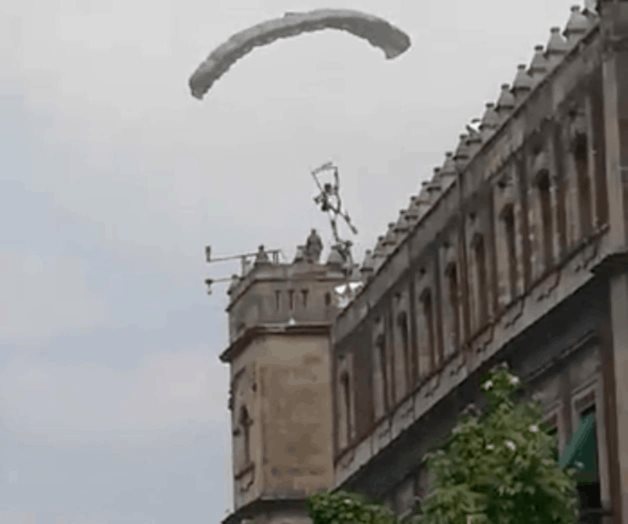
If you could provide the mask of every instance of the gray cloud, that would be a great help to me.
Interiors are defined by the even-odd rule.
[[[118,447],[145,446],[147,440],[153,443],[182,431],[219,428],[227,422],[224,398],[228,385],[222,366],[204,349],[150,354],[142,359],[137,367],[123,370],[85,363],[78,364],[56,363],[50,360],[29,356],[18,357],[4,366],[0,373],[0,410],[5,428],[32,440],[68,446],[94,442]]]
[[[81,259],[67,257],[58,258],[46,257],[32,253],[3,251],[0,260],[0,288],[5,296],[12,299],[0,303],[0,343],[21,344],[48,339],[60,335],[93,329],[106,322],[107,316],[107,309],[100,299],[89,289]]]

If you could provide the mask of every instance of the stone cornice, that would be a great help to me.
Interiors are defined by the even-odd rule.
[[[282,324],[264,324],[251,327],[247,329],[232,342],[219,357],[222,362],[229,363],[235,359],[256,337],[271,335],[287,336],[306,335],[322,335],[329,334],[331,326],[330,322],[319,322],[315,323],[298,323],[294,325]]]

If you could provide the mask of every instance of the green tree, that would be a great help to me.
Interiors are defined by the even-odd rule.
[[[470,405],[454,429],[448,442],[443,448],[428,456],[427,465],[433,479],[432,488],[412,522],[420,524],[574,524],[577,520],[577,494],[572,472],[562,470],[556,461],[554,438],[541,429],[542,412],[537,402],[517,400],[520,381],[503,366],[492,370],[482,387],[487,401],[483,414]],[[310,499],[310,513],[314,524],[394,524],[398,522],[390,511],[354,495],[340,492],[331,494],[320,494]]]
[[[383,506],[368,503],[360,496],[344,492],[322,493],[310,498],[308,502],[310,516],[314,524],[393,524],[397,522],[392,512]]]
[[[447,446],[428,457],[428,467],[434,478],[433,489],[426,499],[418,521],[422,524],[572,524],[577,522],[577,490],[572,471],[562,471],[555,459],[555,440],[541,428],[542,410],[536,401],[516,401],[521,381],[501,365],[492,371],[482,387],[488,404],[482,415],[472,408],[466,412],[456,427]]]

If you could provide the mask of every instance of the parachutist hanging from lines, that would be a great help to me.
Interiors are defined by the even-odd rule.
[[[339,217],[343,219],[353,234],[357,234],[358,232],[351,222],[350,217],[347,212],[343,210],[340,194],[340,187],[338,167],[329,162],[312,171],[312,175],[321,193],[314,198],[315,203],[319,204],[323,212],[327,212],[331,223],[334,239],[338,242],[342,242],[338,234],[337,221]],[[333,171],[333,183],[321,183],[317,176],[324,171]]]
[[[340,193],[340,184],[338,167],[331,162],[328,162],[312,171],[312,176],[320,192],[314,199],[315,203],[320,206],[320,209],[328,215],[330,222],[335,243],[335,248],[342,257],[345,262],[348,271],[352,272],[354,264],[351,252],[352,242],[348,240],[341,240],[338,230],[338,218],[342,219],[350,230],[354,235],[359,233],[352,223],[349,215],[343,208]],[[319,175],[326,171],[333,171],[333,182],[320,183]]]

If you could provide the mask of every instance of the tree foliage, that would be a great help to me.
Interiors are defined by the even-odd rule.
[[[422,524],[483,524],[487,523],[510,524],[574,524],[577,520],[577,499],[575,482],[571,471],[562,471],[555,458],[555,440],[541,428],[542,410],[536,401],[517,402],[516,397],[521,382],[504,367],[493,369],[482,387],[488,404],[484,414],[480,415],[472,409],[467,411],[455,428],[447,446],[428,457],[428,468],[434,477],[433,489],[426,499],[418,522]]]
[[[418,524],[573,524],[577,521],[577,499],[575,482],[571,471],[563,471],[555,459],[555,439],[541,428],[542,412],[537,402],[516,400],[521,381],[502,366],[492,370],[482,387],[486,398],[486,408],[482,414],[472,406],[462,415],[445,447],[427,456],[428,470],[433,479],[431,490],[412,521]],[[315,524],[394,524],[398,521],[388,509],[367,502],[358,496],[340,492],[331,494],[320,494],[310,499],[310,514]]]
[[[393,524],[397,522],[392,512],[383,506],[368,503],[360,496],[344,492],[324,493],[313,496],[309,500],[309,513],[314,524]]]

